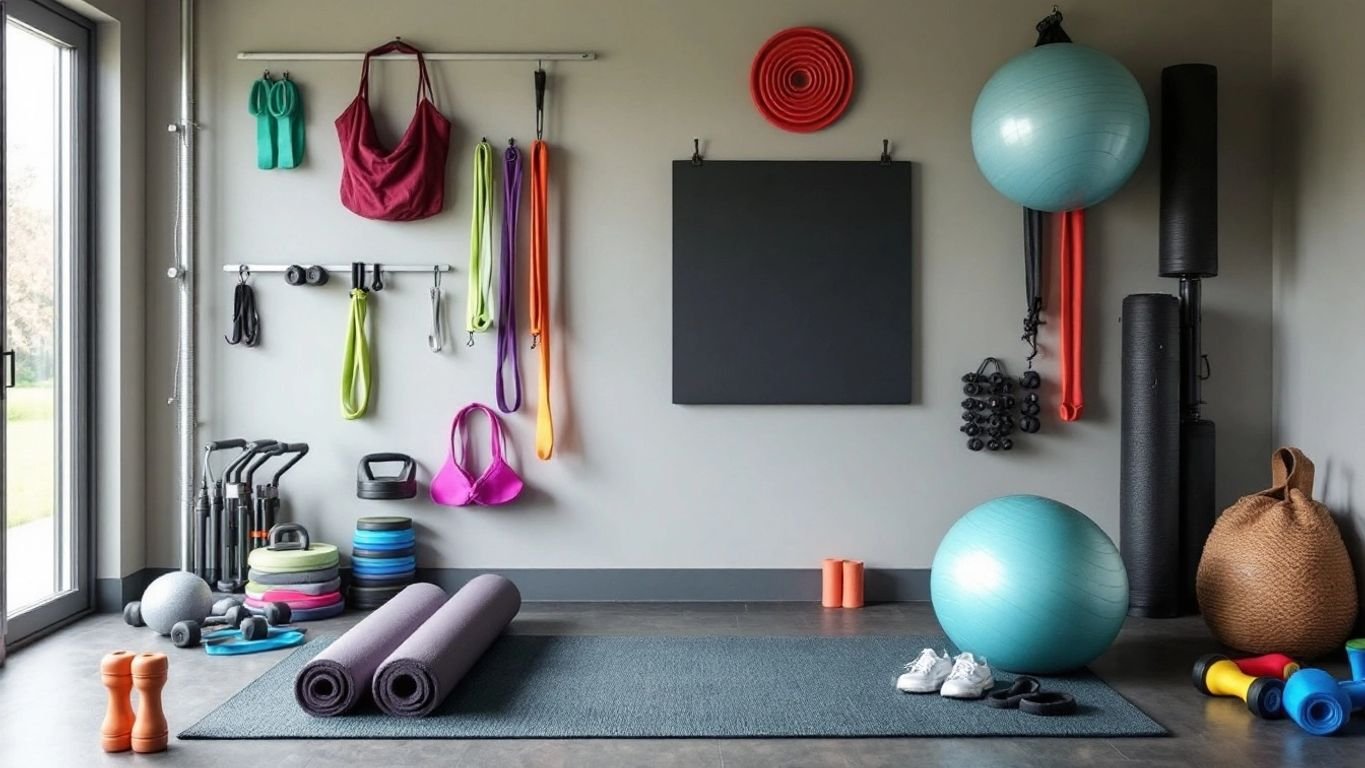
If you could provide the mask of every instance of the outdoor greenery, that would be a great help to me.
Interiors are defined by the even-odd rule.
[[[6,513],[7,526],[12,527],[53,515],[55,474],[53,466],[55,429],[53,408],[54,392],[49,383],[45,386],[16,387],[6,393],[7,422],[6,471],[7,482]]]

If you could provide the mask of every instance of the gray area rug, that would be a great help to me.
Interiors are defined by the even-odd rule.
[[[1090,672],[1043,679],[1044,689],[1071,692],[1081,705],[1077,715],[1042,717],[929,695],[906,695],[893,689],[896,675],[924,647],[944,647],[944,639],[907,636],[819,637],[651,637],[507,635],[499,639],[446,701],[428,718],[385,717],[369,703],[347,717],[313,718],[297,706],[291,689],[297,670],[332,641],[320,637],[303,646],[181,735],[181,739],[336,739],[765,737],[980,736],[1037,736],[1098,737],[1165,735],[1167,731]],[[1006,686],[1013,676],[997,672],[997,686]]]

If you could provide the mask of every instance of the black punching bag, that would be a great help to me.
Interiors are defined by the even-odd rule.
[[[1159,272],[1162,277],[1212,277],[1218,275],[1217,244],[1218,221],[1217,104],[1217,69],[1209,64],[1182,64],[1164,68],[1162,72],[1162,96]]]
[[[1180,364],[1180,307],[1176,297],[1165,294],[1136,294],[1124,298],[1122,313],[1122,394],[1120,508],[1120,549],[1128,574],[1130,589],[1130,616],[1173,617],[1180,613],[1181,565],[1180,471],[1181,467]]]

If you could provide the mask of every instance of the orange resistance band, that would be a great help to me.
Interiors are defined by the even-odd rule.
[[[530,328],[533,348],[538,349],[539,369],[536,429],[536,454],[542,460],[549,460],[553,454],[554,438],[550,396],[550,369],[551,363],[550,336],[548,210],[548,145],[543,141],[537,140],[532,143],[530,164],[531,184],[531,201]]]
[[[1084,406],[1082,387],[1083,311],[1084,275],[1084,210],[1074,210],[1060,213],[1060,316],[1061,398],[1059,409],[1061,420],[1069,422],[1079,420]]]

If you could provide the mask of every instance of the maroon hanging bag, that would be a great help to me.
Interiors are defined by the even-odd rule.
[[[396,40],[367,52],[362,67],[362,75],[357,96],[335,122],[342,151],[343,165],[340,194],[346,208],[366,218],[391,221],[409,221],[430,217],[442,211],[444,199],[444,180],[451,124],[436,108],[423,54],[413,46]],[[394,147],[386,150],[378,140],[368,100],[370,58],[394,51],[416,55],[419,68],[419,86],[415,113],[406,131]]]

